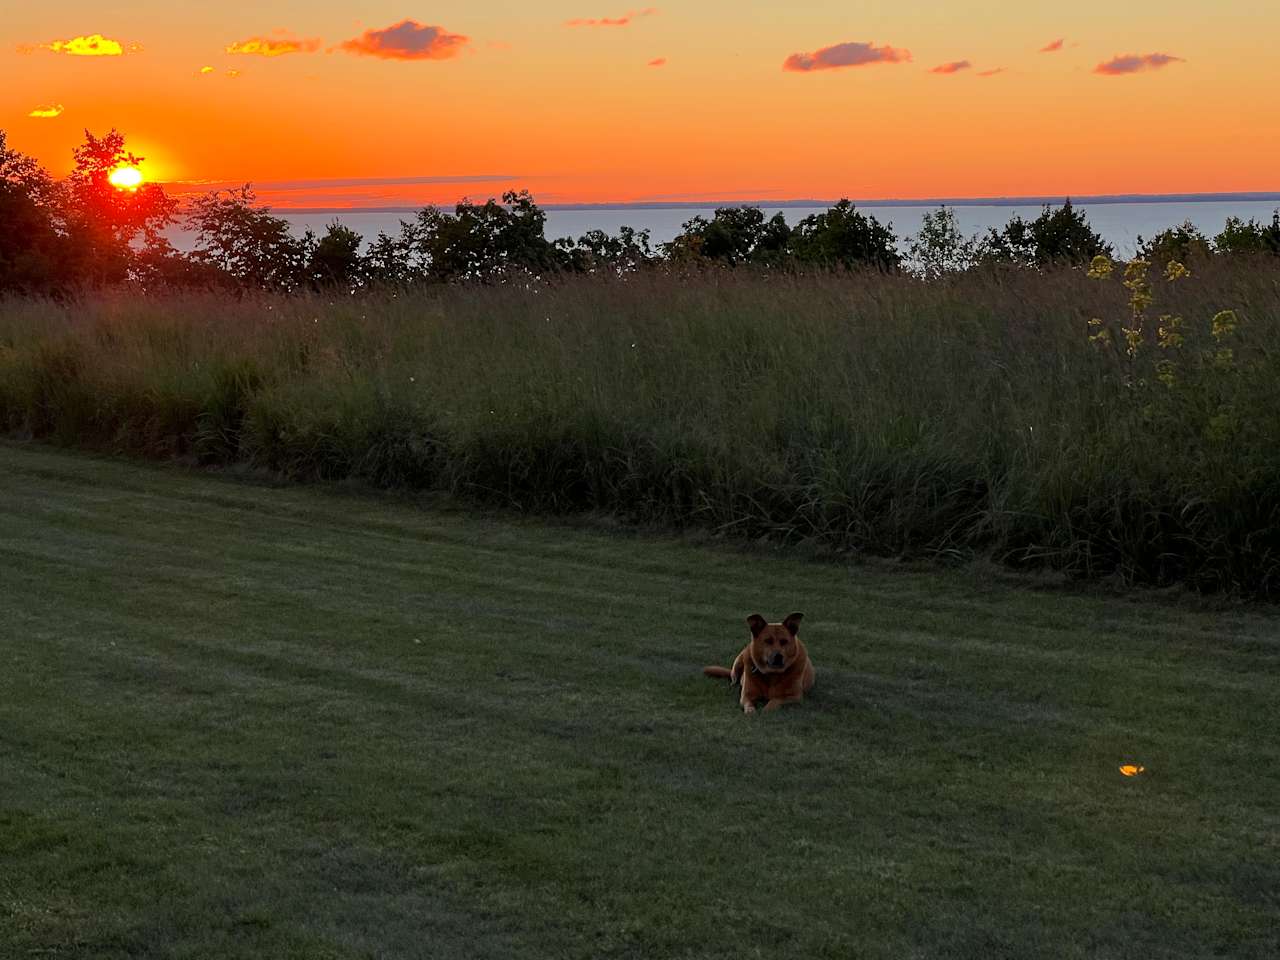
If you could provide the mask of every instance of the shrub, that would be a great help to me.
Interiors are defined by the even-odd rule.
[[[1219,252],[1229,255],[1271,254],[1280,256],[1280,210],[1277,210],[1270,224],[1264,224],[1252,219],[1246,222],[1236,216],[1228,219],[1223,231],[1215,239],[1215,244]]]
[[[978,257],[984,261],[1030,267],[1078,266],[1090,263],[1096,256],[1112,254],[1111,247],[1090,226],[1084,212],[1076,209],[1068,199],[1061,208],[1044,207],[1040,215],[1029,223],[1019,216],[1014,216],[1003,230],[990,229],[979,245]]]
[[[923,215],[921,229],[911,240],[909,248],[909,261],[913,272],[924,279],[935,280],[947,275],[964,272],[972,268],[978,261],[978,241],[973,238],[967,238],[961,233],[954,209],[943,206],[937,212],[927,212]]]
[[[672,241],[662,246],[663,255],[676,262],[710,261],[729,266],[781,262],[786,259],[791,230],[781,213],[767,219],[758,207],[744,206],[717,209],[711,220],[698,216],[685,223],[680,234]]]
[[[898,267],[901,259],[896,246],[896,238],[892,231],[882,225],[872,216],[861,214],[849,200],[842,200],[826,212],[807,217],[798,224],[792,236],[790,250],[795,262],[826,267],[869,267],[883,271],[891,271]]]
[[[1210,242],[1197,227],[1188,220],[1181,225],[1161,231],[1149,240],[1138,237],[1137,252],[1138,258],[1162,265],[1172,262],[1186,263],[1203,260],[1212,255],[1213,249]]]

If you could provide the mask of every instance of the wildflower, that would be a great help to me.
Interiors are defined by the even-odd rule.
[[[1183,318],[1179,316],[1164,315],[1159,318],[1158,335],[1158,344],[1163,349],[1174,349],[1182,347],[1186,339],[1180,331],[1183,325]]]
[[[1155,366],[1156,370],[1156,377],[1158,381],[1168,388],[1172,389],[1176,381],[1174,364],[1170,360],[1164,359],[1157,362]]]
[[[1165,279],[1170,282],[1174,282],[1181,279],[1189,278],[1192,275],[1183,263],[1176,261],[1170,261],[1167,265],[1165,273]]]
[[[1144,341],[1144,335],[1140,325],[1136,327],[1127,327],[1121,328],[1127,344],[1127,353],[1130,358],[1134,358],[1137,354],[1139,348]]]
[[[1219,341],[1233,333],[1238,325],[1238,318],[1233,310],[1220,311],[1213,317],[1211,331],[1214,338]]]
[[[1104,326],[1102,320],[1096,318],[1089,321],[1089,327],[1096,331],[1089,336],[1089,342],[1105,345],[1109,345],[1113,342],[1110,330]]]
[[[1113,263],[1109,257],[1105,255],[1098,255],[1093,258],[1087,276],[1092,279],[1101,280],[1110,278],[1114,269]]]
[[[1150,266],[1148,261],[1141,259],[1135,259],[1126,265],[1124,277],[1126,286],[1132,288],[1134,284],[1144,283]]]
[[[1145,772],[1145,767],[1140,765],[1130,764],[1126,764],[1119,767],[1121,774],[1127,777],[1133,777],[1141,774]]]

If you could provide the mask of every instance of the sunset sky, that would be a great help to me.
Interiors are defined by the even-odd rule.
[[[1271,102],[1280,86],[1280,4],[1272,0],[1073,0],[1071,4],[965,0],[656,0],[654,8],[619,0],[368,0],[230,0],[215,4],[146,0],[58,0],[52,3],[6,3],[0,33],[0,121],[12,145],[63,174],[84,131],[124,131],[152,180],[209,182],[254,181],[276,207],[418,204],[528,187],[543,203],[697,199],[890,198],[1280,190],[1280,113]]]

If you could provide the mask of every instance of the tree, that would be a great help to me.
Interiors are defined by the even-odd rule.
[[[501,204],[492,198],[481,206],[465,200],[457,205],[453,215],[428,206],[418,214],[412,232],[402,229],[402,236],[411,246],[412,252],[424,266],[426,279],[438,282],[498,282],[514,272],[539,276],[566,268],[569,264],[563,250],[545,238],[545,215],[527,191],[504,193]]]
[[[0,292],[50,292],[64,283],[65,243],[56,228],[51,206],[54,189],[53,181],[34,159],[9,149],[5,131],[0,130]]]
[[[628,226],[622,226],[616,237],[602,230],[592,230],[578,238],[576,242],[567,240],[558,241],[557,245],[567,254],[570,269],[583,273],[607,272],[622,275],[633,272],[651,263],[654,258],[648,230],[637,231]]]
[[[974,238],[966,238],[960,230],[955,210],[944,206],[935,212],[926,212],[923,216],[920,232],[912,238],[909,248],[909,256],[914,272],[925,279],[934,280],[946,275],[965,272],[973,266],[977,259],[978,241]]]
[[[755,206],[718,208],[710,221],[699,215],[684,224],[681,234],[660,248],[668,258],[677,261],[709,260],[732,266],[750,263],[781,263],[786,259],[792,230],[780,213],[766,220],[763,211]]]
[[[215,191],[192,201],[187,217],[188,226],[196,233],[197,242],[190,259],[214,268],[223,276],[243,286],[289,291],[303,285],[309,278],[309,267],[317,245],[314,233],[308,229],[302,237],[294,236],[287,220],[271,215],[269,208],[255,206],[256,197],[249,184],[238,190]]]
[[[111,283],[128,280],[138,249],[166,245],[160,231],[172,222],[178,205],[159,184],[144,183],[135,189],[120,189],[110,183],[110,174],[121,167],[136,166],[144,160],[126,150],[124,136],[113,129],[100,139],[86,130],[84,143],[73,151],[75,167],[68,179],[58,186],[55,207],[60,230],[68,238],[77,274],[87,283]]]
[[[363,244],[362,236],[349,228],[335,221],[329,225],[324,235],[320,237],[311,253],[307,271],[315,284],[327,286],[340,286],[352,288],[361,282],[362,265],[360,251]]]
[[[1232,217],[1227,220],[1223,231],[1215,239],[1215,245],[1219,252],[1227,255],[1268,253],[1280,256],[1280,210],[1276,210],[1270,225],[1252,219],[1247,222],[1238,217]]]
[[[790,249],[797,262],[829,267],[871,267],[884,271],[896,270],[901,261],[895,234],[875,218],[858,212],[851,201],[843,199],[826,212],[809,216],[800,221],[793,233]]]
[[[1209,240],[1188,220],[1181,225],[1163,230],[1148,240],[1138,237],[1137,252],[1139,258],[1153,263],[1164,264],[1175,261],[1184,264],[1192,260],[1203,259],[1213,255]]]
[[[1030,267],[1073,266],[1088,264],[1098,255],[1111,255],[1113,249],[1090,226],[1084,213],[1075,209],[1069,198],[1060,209],[1045,206],[1038,217],[1029,222],[1016,214],[1001,232],[992,227],[978,245],[977,254],[980,260]]]

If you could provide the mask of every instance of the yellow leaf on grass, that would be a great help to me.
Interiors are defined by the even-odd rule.
[[[1140,765],[1125,764],[1119,767],[1120,772],[1127,777],[1132,777],[1137,776],[1145,772],[1145,767]]]

